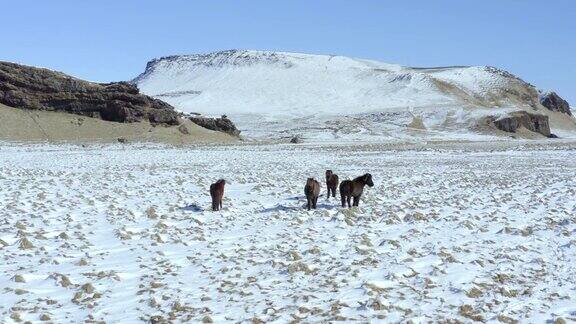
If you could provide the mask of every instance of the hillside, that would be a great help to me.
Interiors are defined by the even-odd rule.
[[[487,115],[497,119],[511,112],[522,110],[534,114],[548,116],[552,132],[569,137],[576,128],[576,123],[567,105],[560,107],[558,101],[548,100],[551,94],[540,93],[535,87],[507,72],[491,67],[454,67],[414,68],[372,61],[336,56],[275,52],[231,50],[207,54],[163,57],[147,63],[146,71],[132,81],[143,93],[168,102],[178,110],[212,115],[226,114],[234,120],[246,136],[265,137],[279,137],[302,133],[306,137],[319,139],[396,138],[419,136],[450,138],[465,138],[482,134],[497,134],[493,127],[485,127]],[[551,108],[544,107],[540,102],[546,102]]]
[[[182,125],[169,127],[165,126],[156,126],[147,121],[128,123],[113,122],[61,112],[21,109],[13,108],[0,104],[0,141],[33,142],[60,142],[83,143],[95,143],[118,142],[119,137],[130,142],[151,142],[175,144],[175,145],[197,143],[232,142],[236,139],[226,134],[205,129],[189,121],[182,120]]]
[[[11,107],[35,110],[61,111],[118,122],[135,122],[143,120],[158,124],[177,125],[179,121],[178,114],[171,106],[159,100],[140,94],[138,89],[126,82],[104,83],[105,84],[84,81],[56,71],[6,62],[0,62],[0,103]]]
[[[97,83],[81,80],[59,72],[7,62],[0,62],[0,140],[33,141],[117,141],[119,137],[132,141],[165,142],[176,144],[199,142],[217,142],[234,140],[230,136],[200,127],[188,120],[180,118],[180,113],[167,103],[139,93],[136,87],[126,82]]]

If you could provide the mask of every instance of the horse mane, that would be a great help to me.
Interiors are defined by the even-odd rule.
[[[369,175],[371,174],[367,173],[365,174],[364,174],[358,177],[354,178],[353,182],[358,182],[365,183],[364,178]]]

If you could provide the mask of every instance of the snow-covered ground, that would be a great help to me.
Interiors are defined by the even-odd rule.
[[[510,142],[506,144],[370,145],[349,146],[325,145],[284,146],[253,145],[175,148],[137,144],[121,146],[25,145],[0,145],[0,322],[52,320],[61,323],[89,320],[125,323],[164,319],[224,322],[245,320],[286,322],[301,319],[308,322],[342,319],[350,321],[416,321],[461,320],[541,322],[549,320],[576,318],[576,144],[564,143],[541,146],[535,142]],[[320,179],[329,167],[343,179],[371,172],[376,186],[367,190],[358,209],[341,209],[336,199],[321,198],[317,211],[304,210],[303,185],[309,175]],[[222,212],[209,211],[208,185],[221,177],[228,181]]]

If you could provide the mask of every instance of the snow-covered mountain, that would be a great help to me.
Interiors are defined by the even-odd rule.
[[[338,56],[243,50],[230,50],[216,53],[165,57],[153,60],[147,64],[146,70],[133,81],[143,93],[166,101],[182,111],[213,115],[226,114],[234,120],[247,137],[279,137],[300,134],[304,136],[327,139],[368,137],[372,135],[396,138],[425,135],[447,138],[468,136],[479,133],[479,121],[486,115],[501,115],[514,110],[523,110],[549,115],[552,129],[557,132],[576,129],[574,119],[564,114],[549,111],[539,103],[539,92],[535,87],[507,72],[491,67],[452,67],[416,68]]]

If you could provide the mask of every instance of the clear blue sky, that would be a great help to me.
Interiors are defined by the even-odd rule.
[[[95,81],[129,80],[143,71],[147,61],[155,57],[177,54],[189,54],[236,48],[344,55],[414,66],[472,65],[491,65],[506,69],[540,88],[555,90],[576,106],[576,1],[495,0],[469,1],[462,0],[330,1],[165,1],[128,0],[72,1],[19,0],[3,2],[0,23],[0,59],[55,69],[78,77]]]

